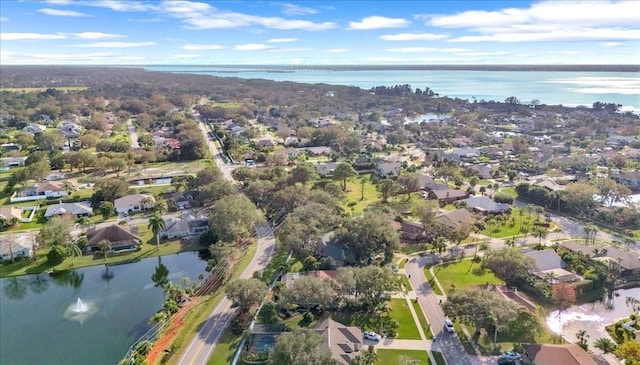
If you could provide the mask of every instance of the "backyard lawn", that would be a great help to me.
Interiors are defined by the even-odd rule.
[[[536,214],[526,212],[522,209],[514,208],[510,214],[505,216],[506,220],[502,221],[495,218],[488,221],[484,230],[480,232],[481,234],[492,237],[499,238],[509,237],[521,234],[521,227],[523,226],[528,230],[528,234],[532,234],[532,224],[536,218]]]
[[[517,195],[516,191],[514,187],[504,187],[497,190],[501,193],[503,193],[513,197],[517,197]]]
[[[347,197],[345,209],[352,211],[354,215],[359,215],[368,206],[380,200],[374,184],[370,180],[372,174],[367,174],[354,178],[347,180],[346,198]],[[364,199],[361,199],[363,195],[359,179],[362,178],[366,179],[366,183],[364,186]]]
[[[402,364],[431,365],[427,351],[413,350],[403,350],[381,349],[377,349],[377,364],[381,365],[394,364]]]
[[[471,260],[463,260],[456,262],[437,266],[433,268],[434,273],[436,277],[445,291],[450,292],[453,283],[456,289],[466,289],[485,284],[503,284],[502,280],[498,278],[490,271],[479,272],[480,268],[480,263],[475,263]]]
[[[390,317],[399,322],[396,338],[401,339],[421,340],[420,334],[410,310],[409,305],[406,299],[394,298],[389,301],[388,305],[390,310],[389,313]]]

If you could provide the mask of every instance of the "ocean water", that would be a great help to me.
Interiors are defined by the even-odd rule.
[[[440,95],[470,100],[503,101],[512,95],[525,102],[536,99],[544,104],[555,105],[560,104],[573,107],[579,105],[590,106],[596,101],[621,104],[624,110],[640,112],[640,73],[630,72],[571,72],[549,71],[477,71],[443,70],[321,70],[291,69],[284,71],[265,68],[205,66],[177,66],[147,66],[145,70],[220,76],[219,77],[257,78],[278,81],[286,81],[354,86],[366,89],[379,85],[391,86],[399,84],[408,84],[415,88],[429,88]]]

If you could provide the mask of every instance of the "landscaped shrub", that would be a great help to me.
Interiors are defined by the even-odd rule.
[[[498,192],[494,195],[493,200],[498,203],[514,204],[513,203],[514,198],[511,196],[507,194]]]
[[[62,262],[64,262],[63,261],[67,255],[67,251],[63,246],[59,245],[53,245],[50,250],[47,254],[47,262],[51,264],[58,264]]]

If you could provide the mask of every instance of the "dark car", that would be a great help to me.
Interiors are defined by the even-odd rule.
[[[498,365],[515,365],[515,361],[511,359],[502,357],[498,359]]]

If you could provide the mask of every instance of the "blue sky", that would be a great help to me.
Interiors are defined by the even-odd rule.
[[[31,1],[1,0],[0,5],[0,64],[366,64],[640,64],[640,1],[431,1],[204,1],[66,0]]]

